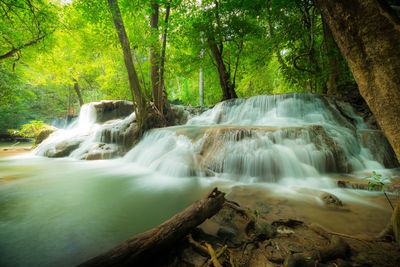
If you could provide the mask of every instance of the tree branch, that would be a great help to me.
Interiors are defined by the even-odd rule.
[[[314,21],[316,9],[314,6],[311,17],[310,30],[310,44],[309,51],[306,53],[301,54],[295,57],[293,61],[293,64],[295,68],[301,71],[304,71],[313,74],[315,74],[315,71],[306,69],[298,66],[297,64],[297,60],[301,57],[307,56],[311,56],[314,46],[315,41],[314,34]]]
[[[0,55],[0,60],[2,60],[11,57],[16,53],[20,51],[22,49],[31,46],[35,44],[46,37],[46,33],[45,35],[38,37],[31,41],[27,43],[16,48],[11,49],[10,51],[2,55]]]

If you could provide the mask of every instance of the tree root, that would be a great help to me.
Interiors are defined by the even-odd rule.
[[[187,238],[189,242],[194,248],[200,254],[207,257],[211,257],[202,265],[211,266],[212,263],[215,267],[222,267],[222,266],[218,260],[218,259],[227,249],[227,245],[224,245],[217,253],[209,243],[203,241],[204,245],[194,240],[191,234],[190,233],[187,237]]]
[[[211,259],[212,262],[215,267],[222,267],[222,266],[218,260],[218,257],[215,252],[211,245],[207,243],[205,243],[206,246],[210,255]]]
[[[240,207],[236,202],[225,200],[224,206],[228,207],[234,210],[238,213],[244,217],[248,218],[249,220],[253,220],[257,217],[255,215],[250,212],[246,209]]]
[[[297,253],[287,256],[284,263],[285,267],[305,266],[311,263],[325,262],[339,258],[345,258],[349,255],[350,248],[346,242],[341,238],[335,236],[331,238],[331,243],[328,247],[320,249],[302,253]]]
[[[194,240],[191,234],[190,233],[187,237],[187,238],[189,242],[197,252],[203,256],[209,257],[209,253],[208,248],[202,245],[198,242]]]
[[[359,238],[358,238],[354,236],[349,235],[335,232],[327,232],[328,234],[335,235],[347,238],[353,239],[359,241],[363,243],[370,248],[371,248],[371,246],[369,242],[363,239]]]
[[[386,226],[382,231],[382,232],[378,234],[375,238],[377,240],[386,239],[386,237],[391,236],[395,240],[399,247],[400,245],[400,199],[399,199],[393,212],[390,220]]]

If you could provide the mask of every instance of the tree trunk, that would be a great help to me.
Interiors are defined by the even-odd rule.
[[[163,110],[162,109],[162,94],[160,91],[159,81],[160,79],[160,56],[159,43],[158,32],[159,10],[159,6],[154,0],[150,0],[151,8],[153,12],[150,17],[151,37],[152,42],[150,48],[150,59],[151,69],[150,73],[151,83],[153,102],[159,111]]]
[[[200,106],[203,106],[204,104],[204,86],[203,71],[202,67],[200,67],[199,78],[199,102]]]
[[[213,38],[209,38],[209,45],[214,57],[217,66],[219,77],[220,84],[222,91],[223,95],[222,96],[222,101],[230,99],[237,98],[236,91],[235,93],[234,86],[229,79],[231,79],[230,74],[226,69],[226,67],[223,61],[222,54],[222,44],[220,49],[218,47]]]
[[[139,128],[142,128],[145,124],[147,117],[146,102],[143,96],[137,74],[133,63],[131,50],[128,39],[123,22],[117,0],[108,0],[109,5],[115,27],[116,28],[123,52],[125,65],[127,70],[132,100],[135,106],[136,117]]]
[[[162,39],[162,49],[160,61],[160,65],[159,86],[159,92],[161,95],[161,100],[160,107],[161,105],[161,110],[160,110],[162,114],[165,114],[170,112],[170,106],[169,106],[167,93],[165,89],[164,77],[166,48],[167,37],[168,29],[168,22],[170,11],[170,4],[171,0],[170,0],[167,5],[166,10],[165,20],[164,22],[165,28]]]
[[[338,86],[340,79],[340,69],[338,55],[331,53],[336,50],[336,47],[333,35],[329,27],[322,16],[322,22],[325,47],[327,54],[327,59],[328,63],[329,73],[327,84],[327,94],[330,95],[336,96],[340,95]]]
[[[77,95],[79,100],[80,106],[83,106],[84,104],[84,103],[81,93],[79,85],[77,80],[73,78],[74,84],[74,89]]]
[[[200,69],[199,78],[199,102],[200,106],[203,106],[204,104],[204,84],[203,73],[203,69],[201,65]],[[200,54],[200,58],[202,62],[204,55],[204,48],[202,48]],[[204,44],[204,40],[203,33],[202,31],[202,35],[201,40],[203,46]]]
[[[349,65],[361,93],[391,144],[399,160],[400,158],[400,50],[400,22],[389,6],[382,1],[372,0],[314,0],[330,28],[339,48]]]
[[[211,192],[204,197],[160,225],[146,232],[137,235],[131,238],[110,250],[79,265],[81,266],[151,266],[150,261],[159,258],[163,251],[168,251],[172,245],[188,234],[192,229],[217,213],[222,207],[225,201],[224,194],[215,187]]]

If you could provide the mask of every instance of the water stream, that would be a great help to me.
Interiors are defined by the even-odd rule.
[[[134,118],[134,114],[104,123],[97,122],[94,106],[90,104],[83,107],[78,121],[68,129],[59,130],[29,155],[0,159],[0,266],[69,266],[77,264],[125,240],[158,224],[198,199],[212,187],[217,185],[227,192],[231,198],[250,206],[262,203],[276,203],[275,209],[280,206],[280,211],[267,210],[271,216],[305,216],[310,219],[329,224],[329,217],[336,218],[328,227],[338,224],[345,225],[350,219],[368,220],[368,225],[355,222],[348,228],[364,231],[372,226],[376,228],[383,227],[390,214],[380,193],[338,189],[332,177],[345,173],[360,177],[373,170],[390,175],[391,173],[367,147],[362,146],[357,133],[367,128],[361,117],[357,116],[350,105],[341,102],[340,110],[334,101],[310,94],[288,94],[273,96],[261,96],[224,102],[199,115],[191,117],[185,125],[153,130],[144,136],[140,143],[122,157],[110,160],[85,161],[81,159],[106,142],[108,146],[121,147],[121,141]],[[354,212],[346,213],[326,210],[313,192],[333,192],[347,204],[346,208]],[[57,149],[75,143],[67,158],[48,158],[43,156],[58,153]],[[380,215],[370,219],[372,213]],[[291,207],[291,213],[284,207]]]

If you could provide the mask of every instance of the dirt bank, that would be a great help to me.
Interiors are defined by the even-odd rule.
[[[29,153],[31,151],[32,145],[31,143],[26,143],[18,144],[14,146],[11,145],[13,144],[5,143],[0,143],[0,158],[8,157],[23,154]]]

